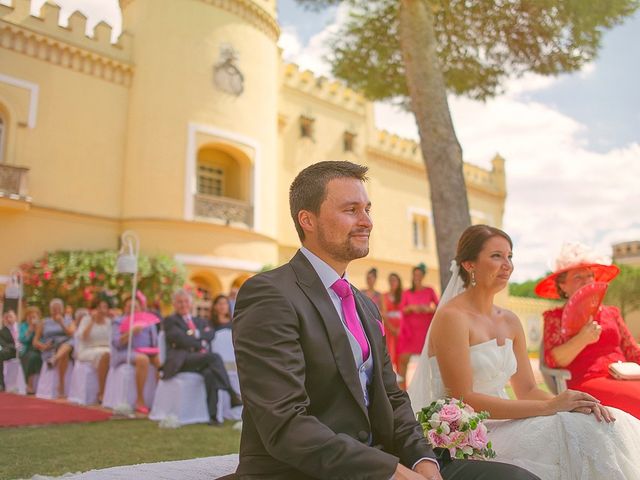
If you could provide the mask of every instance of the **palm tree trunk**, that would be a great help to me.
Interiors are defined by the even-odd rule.
[[[421,144],[421,151],[425,164],[429,183],[434,225],[435,229],[441,286],[443,290],[449,279],[449,263],[455,256],[456,244],[461,232],[471,224],[463,171],[462,150],[456,136],[449,109],[444,79],[437,54],[433,12],[427,0],[401,0],[399,13],[400,29],[400,40],[412,110],[417,122]]]

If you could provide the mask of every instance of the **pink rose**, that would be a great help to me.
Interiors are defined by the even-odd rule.
[[[446,447],[450,443],[450,439],[448,435],[443,434],[439,434],[434,430],[428,430],[427,436],[429,441],[433,447]]]
[[[475,449],[481,450],[485,448],[488,442],[488,433],[486,428],[483,424],[479,424],[475,430],[469,430],[468,444]]]
[[[456,405],[446,404],[442,408],[439,412],[440,420],[450,423],[454,423],[458,421],[461,417],[461,413],[460,409]]]

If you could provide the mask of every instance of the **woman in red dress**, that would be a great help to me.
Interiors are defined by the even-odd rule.
[[[411,355],[419,355],[422,351],[426,335],[438,303],[438,298],[433,288],[422,285],[426,271],[426,266],[422,263],[412,269],[412,288],[404,292],[402,302],[402,310],[403,318],[397,343],[398,365],[398,372],[401,384],[405,381],[407,366]]]
[[[608,366],[613,362],[626,361],[640,363],[640,347],[630,333],[617,307],[602,305],[593,319],[589,320],[576,334],[570,337],[563,332],[561,322],[564,306],[546,311],[544,315],[544,360],[549,367],[569,369],[572,378],[566,382],[569,388],[586,392],[598,398],[603,404],[618,408],[640,418],[640,381],[626,380],[617,380],[610,375]],[[586,246],[578,244],[565,244],[556,263],[556,271],[536,285],[535,293],[544,298],[561,298],[568,299],[583,286],[593,282],[610,282],[620,271],[615,265],[607,265],[596,259]]]
[[[402,322],[402,283],[399,275],[395,273],[391,273],[388,278],[389,286],[389,291],[384,296],[385,315],[383,317],[386,335],[386,341],[388,353],[393,365],[394,369],[398,371],[397,341]]]

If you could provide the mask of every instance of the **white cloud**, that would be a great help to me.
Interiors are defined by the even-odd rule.
[[[513,279],[521,281],[543,275],[551,266],[564,241],[580,241],[595,248],[600,254],[610,256],[612,243],[640,238],[640,216],[636,213],[640,200],[640,188],[636,185],[640,174],[640,146],[637,142],[602,154],[590,151],[585,140],[586,127],[574,119],[542,103],[531,101],[528,94],[548,88],[563,80],[527,73],[520,78],[510,79],[504,84],[505,94],[485,103],[450,96],[449,102],[458,137],[463,147],[465,160],[490,169],[490,159],[498,152],[506,159],[508,190],[504,228],[515,240],[514,257],[516,268]],[[376,103],[375,120],[378,127],[409,138],[418,139],[417,127],[413,116],[390,104]],[[312,38],[311,42],[287,58],[320,74],[326,74],[328,68],[321,58],[328,53],[322,43],[335,27],[335,23]],[[586,66],[581,74],[584,79],[596,70],[593,63]]]
[[[580,241],[595,248],[602,254],[611,256],[611,243],[640,238],[640,216],[636,214],[640,199],[637,180],[640,176],[640,146],[637,142],[605,153],[591,152],[582,139],[585,127],[571,118],[543,104],[529,101],[508,94],[483,104],[464,99],[451,99],[451,106],[459,138],[465,150],[465,159],[474,163],[486,163],[497,150],[506,158],[508,193],[504,223],[505,230],[512,234],[515,242],[514,257],[516,268],[513,279],[522,280],[542,275],[553,263],[553,259],[564,241]]]
[[[331,77],[331,68],[325,57],[330,56],[331,50],[328,45],[328,41],[339,29],[347,20],[349,10],[347,4],[341,4],[336,11],[336,16],[335,20],[318,33],[311,37],[307,45],[303,45],[294,26],[282,26],[284,35],[282,35],[278,45],[284,50],[282,54],[285,61],[295,63],[303,70],[308,69],[317,75]]]

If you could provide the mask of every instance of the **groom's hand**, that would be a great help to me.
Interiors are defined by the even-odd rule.
[[[439,472],[437,463],[425,460],[418,463],[415,467],[415,472],[406,467],[398,463],[393,479],[394,480],[443,480]]]

